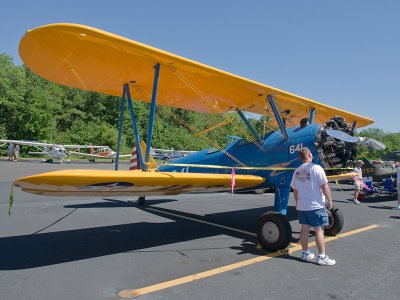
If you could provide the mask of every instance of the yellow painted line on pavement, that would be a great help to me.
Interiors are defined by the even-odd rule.
[[[374,225],[371,225],[347,232],[339,234],[335,235],[337,236],[325,237],[325,242],[333,241],[334,240],[356,234],[361,232],[366,231],[379,227],[380,226],[376,224],[372,224]],[[301,244],[294,243],[290,243],[290,245],[294,247],[301,246]],[[315,242],[311,242],[308,244],[310,247],[316,245]]]
[[[128,299],[138,297],[138,296],[150,293],[169,288],[201,279],[227,272],[236,269],[251,265],[257,263],[265,261],[274,257],[290,254],[301,250],[302,249],[300,245],[294,247],[282,250],[236,263],[195,274],[194,274],[176,279],[167,281],[142,288],[136,289],[137,290],[129,289],[121,291],[118,295],[122,298]],[[328,242],[349,236],[366,231],[379,227],[376,223],[372,225],[368,226],[340,234],[334,237],[326,237],[324,241]],[[315,242],[311,242],[308,246],[315,246]]]
[[[177,214],[168,212],[162,210],[151,208],[145,208],[145,210],[155,211],[164,214],[174,216],[180,218],[189,220],[205,224],[213,226],[218,227],[229,230],[241,233],[253,236],[258,236],[255,233],[242,230],[235,228],[222,225],[206,221],[193,218]]]
[[[141,295],[146,294],[168,288],[201,279],[205,278],[219,274],[236,269],[251,265],[257,263],[279,256],[289,254],[293,252],[301,249],[301,247],[297,248],[293,248],[282,250],[265,255],[257,257],[236,263],[195,274],[164,282],[146,287],[134,290],[125,290],[120,292],[119,296],[123,298],[133,298]]]

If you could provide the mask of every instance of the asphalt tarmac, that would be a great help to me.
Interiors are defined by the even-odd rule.
[[[299,228],[292,195],[288,212],[293,231],[293,241],[288,254],[271,253],[256,249],[255,233],[258,217],[273,206],[273,194],[207,194],[146,197],[146,206],[137,206],[137,197],[89,198],[36,196],[14,189],[14,207],[8,216],[9,187],[15,178],[47,171],[68,168],[114,169],[114,164],[108,163],[43,164],[36,160],[15,162],[0,158],[0,299],[58,299],[123,299],[134,297],[140,299],[239,299],[398,299],[400,294],[400,211],[392,209],[397,203],[393,197],[377,197],[356,205],[351,203],[352,185],[331,186],[335,205],[342,210],[345,220],[341,235],[327,241],[327,254],[338,261],[335,266],[329,267],[301,261],[298,243]],[[120,163],[120,169],[128,168],[128,163]],[[312,245],[311,250],[316,254],[316,248]]]

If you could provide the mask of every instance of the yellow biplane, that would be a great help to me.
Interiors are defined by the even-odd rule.
[[[132,99],[151,103],[146,147],[138,152],[139,171],[118,171],[118,154],[116,158],[115,170],[68,170],[45,173],[17,179],[14,183],[24,191],[41,195],[58,196],[87,196],[132,195],[140,196],[139,203],[144,205],[144,195],[170,195],[184,193],[217,192],[275,187],[275,211],[263,213],[258,222],[258,238],[264,247],[273,250],[287,248],[291,238],[291,227],[286,217],[290,188],[290,182],[294,169],[301,164],[296,152],[303,147],[309,147],[314,155],[314,162],[320,164],[328,171],[345,171],[330,178],[348,177],[347,167],[351,166],[356,156],[356,145],[367,140],[353,137],[354,129],[371,124],[373,120],[277,89],[116,35],[86,26],[74,24],[51,24],[28,31],[22,39],[19,48],[21,59],[33,72],[50,81],[67,86],[122,97],[117,154],[119,148],[125,103],[128,103],[136,145],[140,149],[140,139]],[[149,168],[152,134],[156,104],[211,114],[219,114],[228,120],[230,111],[238,113],[248,130],[243,129],[244,138],[237,138],[224,149],[208,149],[191,154],[156,169]],[[272,117],[278,129],[264,135],[260,135],[246,118],[244,111]],[[330,226],[326,230],[326,234],[337,234],[343,225],[342,214],[336,209],[331,211]],[[304,127],[297,125],[307,116],[310,124]],[[370,140],[369,144],[376,147],[378,142]]]

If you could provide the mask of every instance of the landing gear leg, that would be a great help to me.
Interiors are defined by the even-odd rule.
[[[292,230],[288,219],[286,216],[290,192],[290,187],[285,185],[285,183],[290,181],[289,175],[288,178],[283,177],[276,180],[278,180],[275,186],[275,192],[274,211],[270,211],[263,214],[259,219],[257,229],[257,233],[258,239],[263,248],[274,251],[285,249],[290,244],[292,237]]]
[[[145,196],[140,196],[138,199],[138,205],[140,206],[144,206],[145,204]]]

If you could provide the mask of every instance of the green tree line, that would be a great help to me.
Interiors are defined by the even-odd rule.
[[[63,86],[50,82],[36,75],[25,66],[14,65],[12,57],[5,54],[0,54],[0,138],[30,140],[62,144],[104,145],[116,148],[121,98],[92,92],[84,91]],[[197,150],[209,147],[222,147],[225,143],[227,135],[250,136],[246,128],[236,113],[228,114],[228,118],[233,120],[221,126],[216,125],[226,120],[220,115],[208,115],[185,110],[165,107],[158,107],[154,127],[152,147],[156,148],[184,150]],[[374,138],[385,143],[388,149],[382,151],[370,151],[365,154],[370,158],[376,158],[385,153],[400,149],[400,133],[386,133],[379,129],[367,129],[360,131],[360,135]],[[150,104],[134,100],[134,107],[138,126],[141,137],[146,137]],[[125,153],[129,152],[134,143],[132,128],[128,109],[124,116],[122,148]],[[261,134],[263,131],[263,117],[260,121],[250,120]],[[214,127],[216,128],[207,132],[204,137],[195,134]]]

